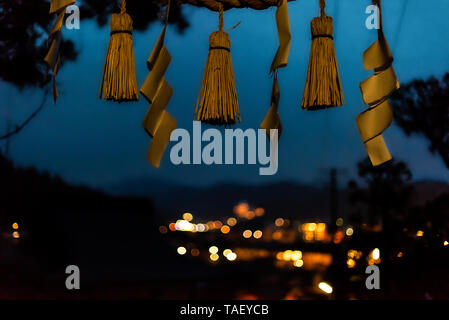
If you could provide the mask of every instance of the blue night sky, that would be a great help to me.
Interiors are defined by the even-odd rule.
[[[281,93],[280,112],[284,129],[279,148],[279,170],[276,176],[262,177],[258,175],[258,165],[248,166],[176,166],[170,163],[168,148],[160,169],[153,168],[145,158],[150,139],[140,125],[149,104],[142,97],[138,103],[116,104],[100,101],[98,95],[102,70],[109,37],[109,27],[99,29],[93,21],[81,21],[81,30],[64,30],[64,36],[73,40],[80,54],[76,62],[65,64],[58,77],[60,98],[55,106],[49,99],[46,109],[22,133],[11,140],[10,156],[19,166],[32,166],[58,174],[69,182],[99,187],[129,179],[148,177],[190,185],[211,184],[222,182],[259,183],[287,180],[318,185],[328,179],[324,170],[331,167],[345,169],[345,179],[355,177],[355,163],[364,157],[366,153],[355,124],[356,115],[365,109],[358,84],[373,73],[363,69],[362,53],[376,39],[377,31],[365,29],[366,9],[371,0],[327,0],[327,14],[334,17],[335,45],[346,104],[342,107],[320,112],[308,112],[301,110],[300,105],[306,77],[310,47],[310,20],[318,14],[318,0],[298,0],[289,4],[292,40],[288,67],[279,71]],[[399,79],[403,84],[415,78],[440,77],[449,70],[449,44],[445,34],[449,28],[449,2],[440,0],[384,0],[383,4],[385,32],[395,58],[394,66]],[[241,128],[257,128],[268,110],[272,83],[268,71],[278,45],[274,8],[263,11],[236,8],[225,13],[225,30],[240,21],[241,25],[230,33],[234,68],[242,118]],[[184,35],[178,34],[174,26],[169,27],[165,43],[173,57],[166,78],[175,90],[167,110],[178,120],[178,126],[191,130],[194,110],[208,51],[208,35],[218,27],[217,14],[206,9],[186,6],[184,12],[190,24]],[[448,180],[449,173],[439,158],[430,154],[425,139],[418,137],[408,138],[394,124],[384,135],[393,157],[408,162],[416,180],[429,179]],[[0,92],[3,102],[0,108],[1,130],[5,131],[6,117],[10,117],[12,123],[19,123],[41,100],[42,92],[36,89],[21,91],[0,81]],[[146,61],[162,28],[160,24],[154,22],[146,32],[134,34],[134,46],[139,87],[148,75]]]

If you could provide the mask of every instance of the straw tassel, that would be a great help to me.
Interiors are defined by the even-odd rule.
[[[111,100],[118,102],[134,101],[138,100],[138,92],[135,67],[135,60],[134,56],[132,35],[133,27],[133,22],[131,18],[126,12],[126,1],[122,0],[121,9],[121,13],[112,15],[110,27],[111,35],[105,62],[100,91],[100,99]]]
[[[223,31],[223,8],[220,3],[219,14],[219,31],[213,32],[209,38],[209,53],[202,82],[201,88],[197,103],[195,114],[196,120],[215,125],[220,125],[229,126],[241,121],[239,112],[238,101],[235,85],[233,67],[230,52],[230,42],[229,35]]]
[[[325,7],[325,0],[320,0],[320,6],[321,16],[315,18],[311,21],[312,43],[307,78],[302,103],[302,107],[307,110],[317,110],[344,105],[344,101],[340,79],[333,41],[333,19],[325,15],[324,9]]]

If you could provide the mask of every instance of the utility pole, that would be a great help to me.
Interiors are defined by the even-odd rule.
[[[333,234],[336,230],[336,223],[338,216],[338,204],[337,183],[337,169],[333,167],[330,171],[330,213],[329,211],[330,217],[330,226],[329,231]]]

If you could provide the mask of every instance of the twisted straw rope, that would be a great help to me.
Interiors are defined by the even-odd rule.
[[[384,35],[383,30],[381,0],[373,0],[373,4],[378,5],[379,11],[380,27],[378,31],[378,40],[365,51],[364,56],[364,65],[365,69],[374,70],[374,74],[360,84],[364,102],[369,105],[369,108],[357,116],[356,122],[369,157],[374,167],[393,159],[386,145],[382,134],[391,124],[393,120],[393,112],[389,100],[390,95],[395,91],[399,89],[400,85],[397,79],[392,65],[393,61],[393,57]]]
[[[188,4],[193,5],[199,7],[205,7],[210,10],[219,12],[221,5],[224,11],[234,8],[249,8],[257,10],[263,10],[273,6],[278,6],[279,0],[173,0],[180,4]],[[167,4],[168,0],[159,0],[163,5]],[[290,1],[296,1],[294,0],[287,0]]]

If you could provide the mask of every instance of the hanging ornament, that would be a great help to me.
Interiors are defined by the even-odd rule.
[[[239,111],[238,100],[235,86],[234,75],[230,51],[230,39],[228,34],[223,31],[223,6],[219,2],[219,30],[211,34],[209,38],[209,52],[195,113],[196,120],[215,125],[222,125],[229,126],[241,121]]]
[[[373,167],[379,165],[393,159],[384,141],[382,134],[391,124],[393,119],[393,113],[389,101],[389,96],[395,91],[399,89],[400,85],[397,79],[392,65],[393,61],[393,57],[383,32],[381,0],[373,0],[373,4],[378,6],[379,10],[380,27],[378,31],[378,40],[367,49],[364,53],[364,68],[368,70],[374,70],[374,74],[359,85],[361,89],[364,102],[369,105],[369,109],[357,116],[356,122]]]
[[[112,15],[110,26],[110,40],[105,61],[100,91],[100,99],[110,100],[118,102],[134,101],[138,100],[138,92],[135,67],[135,60],[134,56],[132,35],[133,27],[133,22],[131,18],[126,12],[126,0],[122,0],[121,5],[121,12],[117,14]]]
[[[278,3],[278,7],[276,11],[276,20],[278,32],[279,46],[275,57],[273,60],[270,71],[273,75],[273,82],[271,100],[271,105],[267,114],[260,126],[261,128],[266,130],[268,137],[270,137],[270,129],[278,129],[278,137],[280,137],[282,130],[282,126],[278,110],[280,96],[280,92],[277,77],[277,69],[279,68],[286,67],[288,62],[289,52],[291,37],[288,10],[288,0],[280,0]]]
[[[340,79],[333,41],[333,19],[325,14],[325,0],[319,0],[321,16],[315,18],[311,21],[312,43],[308,71],[306,83],[302,103],[302,107],[307,110],[319,110],[343,105],[344,101]]]
[[[52,14],[56,13],[57,17],[49,36],[50,47],[49,51],[44,59],[48,67],[47,73],[50,69],[52,70],[53,84],[53,95],[55,103],[59,95],[56,83],[56,77],[59,69],[60,63],[60,48],[62,40],[61,29],[63,25],[63,21],[66,10],[68,6],[75,4],[76,0],[52,0],[49,13]]]
[[[170,1],[168,1],[166,12],[165,25],[147,62],[150,73],[144,83],[140,90],[143,96],[148,100],[151,105],[147,112],[142,125],[145,130],[152,139],[147,155],[147,159],[154,167],[159,168],[163,154],[169,142],[171,133],[177,126],[176,120],[165,110],[173,93],[173,90],[164,77],[164,75],[171,61],[171,57],[167,49],[164,44],[165,36],[168,20]]]

